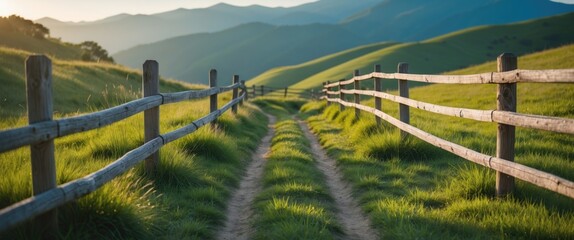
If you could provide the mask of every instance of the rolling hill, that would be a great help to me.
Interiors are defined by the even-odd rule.
[[[15,31],[8,31],[4,29],[0,29],[0,47],[5,47],[24,50],[30,52],[41,53],[62,59],[73,60],[79,60],[82,54],[82,50],[77,46],[60,41],[56,39],[31,37],[21,32]]]
[[[119,52],[113,56],[116,61],[131,67],[138,66],[144,59],[155,59],[162,63],[160,67],[160,73],[164,76],[194,83],[206,83],[205,77],[210,68],[217,68],[223,77],[238,74],[244,79],[249,79],[268,69],[284,65],[296,64],[353,47],[358,43],[367,44],[368,40],[354,35],[340,27],[335,25],[315,24],[300,26],[276,26],[260,23],[250,23],[216,33],[195,34],[171,39],[147,45],[139,46],[126,51]]]
[[[375,51],[389,47],[398,43],[393,43],[381,42],[383,43],[370,44],[354,48],[333,54],[328,55],[308,62],[296,65],[283,67],[274,68],[265,72],[249,81],[249,85],[263,85],[271,87],[280,88],[294,84],[301,80],[311,76],[318,72],[327,70],[332,67],[343,63],[351,59],[356,58],[369,53]]]
[[[477,27],[455,32],[420,42],[413,42],[394,45],[347,61],[343,63],[323,71],[319,71],[314,75],[302,80],[291,86],[295,88],[311,88],[321,86],[322,82],[329,80],[337,80],[350,77],[354,69],[359,69],[363,72],[371,72],[374,64],[381,64],[383,72],[394,72],[398,62],[408,62],[410,66],[410,71],[414,73],[439,73],[467,67],[495,59],[501,52],[512,52],[520,56],[526,54],[560,46],[574,42],[574,27],[569,23],[574,22],[574,13],[506,25],[488,26]],[[388,89],[395,88],[394,83],[383,86]]]
[[[80,61],[83,50],[77,45],[64,42],[57,39],[28,35],[22,25],[9,28],[4,25],[0,32],[0,87],[0,117],[17,117],[26,113],[25,63],[27,56],[38,54],[45,54],[52,60],[54,109],[59,114],[66,114],[76,112],[80,112],[114,106],[141,96],[141,70],[134,70],[118,65],[101,62],[102,63]],[[160,88],[164,91],[182,91],[193,86],[171,80],[162,79]],[[142,69],[140,64],[136,69]]]
[[[67,114],[111,107],[137,98],[141,97],[141,71],[130,69],[117,65],[105,63],[89,63],[85,62],[60,60],[52,57],[54,110],[58,114]],[[27,57],[34,54],[26,51],[0,47],[0,104],[0,117],[15,117],[25,115],[26,111],[26,93],[24,64]],[[193,86],[171,80],[162,79],[160,86],[161,91],[168,92],[189,90]]]

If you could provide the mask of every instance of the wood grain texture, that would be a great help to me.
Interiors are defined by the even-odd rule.
[[[497,127],[496,157],[508,160],[509,161],[514,161],[515,153],[515,126],[499,123]],[[497,85],[497,110],[501,111],[516,112],[517,108],[517,88],[516,83],[503,83]],[[498,171],[497,170],[496,179],[496,196],[503,196],[512,193],[514,189],[514,179],[511,175]],[[502,53],[497,59],[497,67],[499,72],[505,72],[517,69],[517,58],[514,54],[508,53]]]
[[[373,83],[374,84],[373,88],[375,92],[382,92],[382,88],[381,79],[375,77]],[[375,97],[375,109],[382,110],[382,99],[379,97]],[[380,73],[381,71],[381,65],[375,65],[374,68],[374,73]],[[377,126],[381,126],[383,124],[382,123],[381,119],[375,116]]]
[[[239,93],[238,89],[241,85],[239,82],[239,77],[238,75],[234,75],[232,79],[232,90],[233,88],[232,96],[232,100],[238,99],[237,98]],[[233,114],[237,114],[238,109],[237,105],[233,105],[232,108],[232,112]]]
[[[142,85],[143,97],[158,96],[160,95],[159,88],[159,65],[157,61],[152,60],[148,60],[143,64]],[[144,110],[144,141],[147,142],[152,140],[158,137],[160,133],[160,111],[159,106]],[[151,154],[145,161],[145,167],[146,173],[151,175],[155,173],[158,166],[160,157],[159,155],[159,151],[158,151]]]
[[[353,86],[355,90],[360,90],[360,84],[359,80],[355,79],[354,82],[354,86]],[[354,101],[356,104],[360,104],[360,95],[356,93],[354,95]],[[355,119],[359,119],[361,111],[359,109],[355,109]],[[355,77],[360,75],[360,71],[359,70],[355,70],[353,74]]]
[[[50,59],[42,55],[29,56],[25,63],[26,73],[26,91],[28,115],[29,124],[39,123],[47,121],[52,121],[53,115],[52,76],[52,64]],[[32,176],[32,185],[33,195],[38,195],[57,187],[56,178],[56,172],[54,139],[50,139],[30,145],[31,164]],[[37,217],[35,227],[41,228],[43,233],[50,235],[58,231],[58,219],[56,209]]]
[[[340,80],[339,83],[339,98],[341,101],[345,101],[344,85],[342,84],[343,82],[343,80]],[[344,108],[345,110],[344,104],[340,104],[340,111],[344,111]]]
[[[408,105],[403,104],[399,104],[399,112],[400,120],[405,123],[409,124],[410,122],[410,110]],[[408,81],[406,80],[398,79],[398,87],[399,95],[404,98],[409,98],[409,90]],[[409,67],[408,63],[399,63],[397,67],[397,72],[400,73],[408,73]],[[405,138],[409,135],[405,132],[401,131],[401,138]]]

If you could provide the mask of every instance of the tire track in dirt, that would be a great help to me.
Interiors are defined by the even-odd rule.
[[[334,160],[328,157],[326,153],[322,148],[316,137],[311,132],[306,123],[302,121],[298,121],[301,128],[304,132],[307,139],[309,139],[314,157],[317,161],[317,166],[324,174],[331,196],[333,196],[335,200],[337,211],[337,216],[338,222],[342,225],[345,235],[344,239],[371,240],[379,239],[377,232],[372,227],[370,219],[364,214],[357,203],[353,198],[351,194],[352,192],[351,187],[343,180],[342,175],[337,168]]]
[[[232,193],[232,196],[228,204],[228,208],[226,212],[227,219],[222,228],[217,234],[216,239],[225,240],[244,240],[249,239],[253,232],[253,230],[250,225],[250,221],[253,216],[253,211],[252,207],[255,197],[262,189],[261,181],[262,181],[264,166],[266,162],[266,156],[270,150],[271,140],[275,133],[273,126],[277,120],[274,116],[268,115],[269,121],[269,128],[268,132],[252,157],[252,160],[247,167],[245,175],[240,182],[238,189]]]

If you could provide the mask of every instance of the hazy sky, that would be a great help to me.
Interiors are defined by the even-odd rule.
[[[0,16],[6,16],[14,14],[33,20],[47,16],[65,21],[89,21],[103,18],[121,13],[141,14],[146,14],[162,12],[172,10],[178,8],[197,8],[210,6],[220,2],[225,2],[230,4],[242,6],[256,4],[267,6],[292,6],[314,1],[316,0],[98,0],[94,1],[82,0],[0,0]],[[554,1],[570,3],[574,4],[574,0],[556,0]]]
[[[315,1],[317,0],[95,0],[97,1],[87,0],[0,0],[0,16],[6,16],[14,14],[33,20],[47,16],[65,21],[69,21],[96,20],[121,13],[140,14],[138,13],[146,14],[163,12],[179,8],[196,8],[207,7],[222,2],[240,6],[244,6],[256,4],[273,7],[280,6],[293,6]]]

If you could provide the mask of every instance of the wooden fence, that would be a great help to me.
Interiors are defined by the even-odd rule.
[[[57,229],[56,208],[92,192],[128,170],[145,159],[145,170],[149,173],[154,172],[159,162],[159,149],[163,146],[194,132],[201,127],[214,121],[230,108],[235,115],[238,106],[244,99],[247,93],[243,82],[239,82],[239,76],[233,76],[232,86],[218,87],[216,70],[210,70],[209,75],[210,88],[203,90],[196,90],[173,93],[159,93],[158,63],[150,59],[143,64],[143,98],[101,111],[80,116],[55,120],[52,119],[52,74],[51,61],[47,57],[39,55],[29,57],[26,61],[26,78],[29,126],[0,131],[0,153],[24,146],[30,145],[31,149],[33,196],[0,210],[0,232],[34,217],[47,229],[53,230]],[[145,144],[127,153],[109,165],[89,175],[58,186],[56,184],[56,173],[54,151],[54,139],[73,134],[103,127],[122,120],[144,111]],[[168,133],[160,134],[159,127],[159,106],[210,96],[210,113],[184,127]],[[218,101],[218,93],[233,91],[233,98],[221,108],[217,109]],[[241,95],[238,89],[242,89]]]
[[[411,134],[431,144],[471,161],[497,171],[496,184],[496,195],[505,195],[513,191],[514,185],[514,177],[569,197],[574,199],[574,182],[530,167],[519,164],[514,162],[515,136],[515,126],[570,134],[574,134],[574,119],[516,113],[516,83],[574,83],[574,69],[558,70],[517,70],[517,58],[512,54],[505,53],[498,57],[498,72],[469,75],[432,75],[408,74],[408,63],[399,63],[397,73],[382,73],[379,65],[375,66],[375,71],[369,74],[361,75],[355,70],[353,78],[332,83],[324,82],[323,98],[330,102],[339,103],[341,111],[346,107],[355,107],[355,114],[358,118],[361,110],[374,114],[379,124],[382,119],[397,127],[401,130],[401,137]],[[409,107],[416,108],[434,113],[486,122],[493,122],[498,124],[496,151],[496,156],[486,155],[445,140],[428,133],[409,124],[410,120]],[[479,110],[441,106],[415,100],[409,98],[408,81],[448,84],[497,84],[497,110]],[[381,111],[381,99],[385,99],[399,104],[399,120]],[[399,96],[381,92],[381,83],[382,79],[397,79],[399,87]],[[361,104],[361,95],[375,97],[375,108],[369,107]],[[359,82],[374,79],[374,90],[360,90]],[[345,102],[345,94],[354,94],[354,102]],[[351,85],[355,89],[346,89],[346,85]]]
[[[298,97],[310,99],[319,99],[322,93],[318,90],[312,89],[311,90],[307,89],[289,88],[289,87],[282,88],[278,88],[270,87],[262,85],[253,85],[248,88],[247,94],[251,97],[269,96],[276,97],[281,97],[285,98],[290,97]]]

